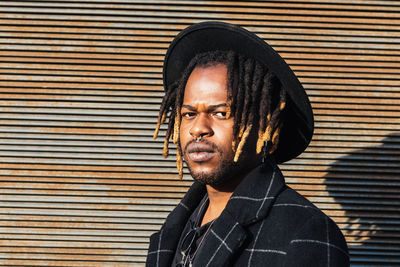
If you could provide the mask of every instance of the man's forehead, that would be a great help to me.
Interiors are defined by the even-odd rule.
[[[226,65],[220,64],[215,65],[202,67],[197,67],[193,70],[188,79],[185,88],[183,103],[184,105],[190,103],[200,103],[205,104],[214,105],[222,103],[226,103],[227,97],[227,69]]]

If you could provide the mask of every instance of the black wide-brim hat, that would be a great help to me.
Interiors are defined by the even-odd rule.
[[[285,120],[280,133],[279,144],[273,155],[277,163],[282,163],[294,158],[301,154],[307,147],[312,138],[314,125],[313,114],[311,106],[308,98],[303,87],[293,72],[283,59],[274,49],[258,36],[236,25],[220,22],[210,21],[195,24],[181,31],[170,44],[165,57],[163,71],[163,81],[165,90],[168,90],[171,84],[180,79],[185,69],[193,57],[200,53],[218,50],[225,51],[233,51],[244,56],[258,61],[266,67],[277,76],[289,96],[285,110]]]

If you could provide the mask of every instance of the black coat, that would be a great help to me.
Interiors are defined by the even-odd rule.
[[[213,224],[195,258],[193,266],[203,267],[210,266],[220,267],[225,266],[335,266],[345,267],[349,265],[349,257],[346,243],[342,234],[334,222],[310,202],[292,189],[285,185],[284,179],[278,167],[273,163],[269,162],[258,167],[250,173],[246,177],[236,189],[224,210]],[[206,192],[205,187],[195,181],[188,192],[176,208],[170,213],[160,231],[151,236],[146,266],[151,267],[170,266],[175,253],[176,247],[186,222]]]

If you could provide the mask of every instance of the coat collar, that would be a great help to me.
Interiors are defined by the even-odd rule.
[[[257,167],[248,174],[238,186],[228,202],[226,207],[212,226],[195,258],[194,266],[222,266],[231,260],[237,252],[241,250],[248,237],[246,226],[261,220],[267,216],[277,195],[282,191],[285,186],[283,177],[279,169],[275,163],[271,161],[267,162]],[[195,181],[188,192],[179,204],[169,215],[161,231],[152,237],[152,243],[158,242],[158,247],[154,247],[154,251],[175,251],[185,224],[204,196],[206,192],[205,186],[204,186]],[[174,253],[166,253],[164,260],[159,261],[160,255],[154,252],[154,259],[157,255],[157,266],[169,266],[172,260]]]
[[[277,165],[271,161],[267,161],[266,163],[259,166],[250,172],[238,186],[228,202],[226,207],[211,228],[209,234],[205,236],[204,244],[200,249],[194,261],[194,266],[224,266],[236,256],[249,237],[245,226],[261,220],[267,216],[277,195],[282,191],[285,186],[284,179]]]
[[[285,185],[284,178],[275,162],[272,160],[267,160],[266,162],[260,165],[248,173],[241,183],[238,185],[227,204],[223,212],[227,212],[231,214],[231,217],[244,226],[264,218],[268,213],[277,195],[284,189]],[[182,208],[186,209],[186,216],[189,216],[196,209],[206,192],[205,186],[195,181],[176,209],[168,216],[167,220],[168,222],[170,217],[175,219],[171,220],[176,222],[176,214],[182,212]],[[183,223],[187,223],[185,219]]]
[[[271,160],[270,160],[252,170],[238,186],[228,202],[224,211],[229,213],[243,226],[256,222],[266,217],[274,202],[277,195],[284,189],[285,185],[284,179],[277,165]]]

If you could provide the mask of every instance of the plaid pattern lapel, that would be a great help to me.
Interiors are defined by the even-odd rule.
[[[174,256],[176,248],[183,230],[190,216],[196,208],[207,191],[204,186],[196,182],[195,181],[182,200],[168,216],[160,231],[154,234],[150,238],[150,245],[146,262],[146,266],[151,267],[165,267],[170,266]]]
[[[209,233],[206,237],[195,259],[193,266],[225,266],[243,248],[242,245],[246,243],[248,236],[247,232],[244,227],[249,224],[255,223],[260,220],[266,217],[276,197],[285,187],[283,177],[275,164],[270,163],[266,163],[253,170],[237,188],[228,203],[225,209],[220,216],[216,220]]]
[[[245,243],[248,236],[245,226],[254,223],[265,218],[271,208],[276,196],[282,191],[285,186],[284,181],[279,169],[274,163],[268,162],[261,165],[248,174],[241,184],[237,187],[226,207],[211,228],[196,256],[193,266],[225,266],[237,252],[244,248],[241,246]],[[150,245],[147,259],[146,266],[157,267],[170,266],[172,260],[182,231],[187,221],[192,213],[200,202],[206,192],[205,187],[195,181],[188,192],[179,204],[169,215],[160,231],[152,235],[150,239]]]
[[[249,173],[239,186],[237,188],[227,204],[224,212],[230,213],[238,222],[244,226],[254,223],[266,217],[276,198],[285,187],[284,179],[277,165],[273,162],[267,161],[267,162],[259,166]]]

